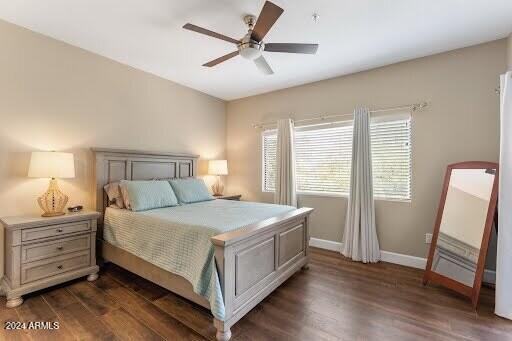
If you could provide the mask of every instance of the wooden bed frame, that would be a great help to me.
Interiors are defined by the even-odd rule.
[[[230,328],[268,295],[293,274],[302,268],[306,268],[309,261],[309,216],[313,209],[309,208],[300,208],[293,211],[264,220],[237,230],[215,236],[210,239],[215,247],[215,259],[225,306],[225,321],[214,319],[213,323],[217,330],[217,340],[229,340],[231,336]],[[97,209],[101,214],[98,226],[99,250],[101,256],[105,261],[114,263],[204,307],[210,309],[209,302],[203,297],[193,292],[191,284],[182,277],[162,269],[146,261],[103,240],[103,214],[108,202],[102,186],[122,179],[139,180],[183,178],[196,176],[198,155],[110,149],[92,148],[95,160]]]

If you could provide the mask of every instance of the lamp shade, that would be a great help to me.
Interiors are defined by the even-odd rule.
[[[227,160],[210,160],[209,162],[208,169],[208,173],[211,175],[228,175],[228,173]]]
[[[29,177],[48,178],[75,178],[74,157],[72,153],[53,152],[32,152],[28,174]]]

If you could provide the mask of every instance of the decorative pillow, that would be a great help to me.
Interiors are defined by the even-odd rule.
[[[208,191],[207,187],[202,179],[190,178],[186,179],[177,179],[169,181],[180,203],[181,204],[185,204],[204,201],[215,200]]]
[[[104,186],[104,189],[108,197],[109,206],[111,205],[118,208],[122,209],[125,208],[124,201],[121,193],[120,184],[119,182],[113,182],[115,183],[111,183]]]
[[[121,180],[120,184],[119,182],[119,187],[121,194],[121,195],[123,202],[125,208],[131,210],[131,207],[128,192],[126,186],[127,180]]]
[[[121,188],[125,187],[129,202],[129,208],[133,211],[140,211],[164,207],[174,206],[178,205],[178,201],[168,181],[131,181],[121,180]]]

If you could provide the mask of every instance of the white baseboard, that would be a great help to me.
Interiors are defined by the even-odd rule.
[[[426,267],[427,259],[419,257],[402,254],[386,251],[381,250],[381,261],[420,269],[425,269]],[[315,238],[310,238],[310,246],[332,251],[341,252],[343,244],[339,242],[332,241]],[[483,278],[483,282],[495,284],[496,275],[495,271],[485,269]]]
[[[381,251],[381,260],[385,262],[401,265],[424,270],[426,267],[427,259],[419,257],[402,254],[386,251]]]
[[[332,251],[341,252],[342,248],[342,243],[326,240],[314,238],[310,238],[309,246],[310,244],[310,246],[319,248]]]
[[[425,269],[426,265],[426,259],[424,258],[407,255],[386,251],[381,251],[381,260],[385,262],[397,264],[420,269]],[[339,242],[332,241],[314,238],[310,238],[310,246],[333,251],[341,252],[343,244]]]

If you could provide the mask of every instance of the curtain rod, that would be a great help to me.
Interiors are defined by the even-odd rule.
[[[408,109],[414,112],[418,110],[422,109],[428,106],[428,102],[424,101],[423,102],[415,103],[407,105],[378,109],[370,110],[370,113],[377,113],[381,112],[394,111]],[[305,122],[310,121],[323,120],[340,117],[353,116],[353,112],[348,114],[330,115],[314,117],[315,118],[309,118],[297,120],[293,122]],[[262,128],[266,126],[276,124],[276,120],[271,122],[265,122],[253,125],[254,128]]]

